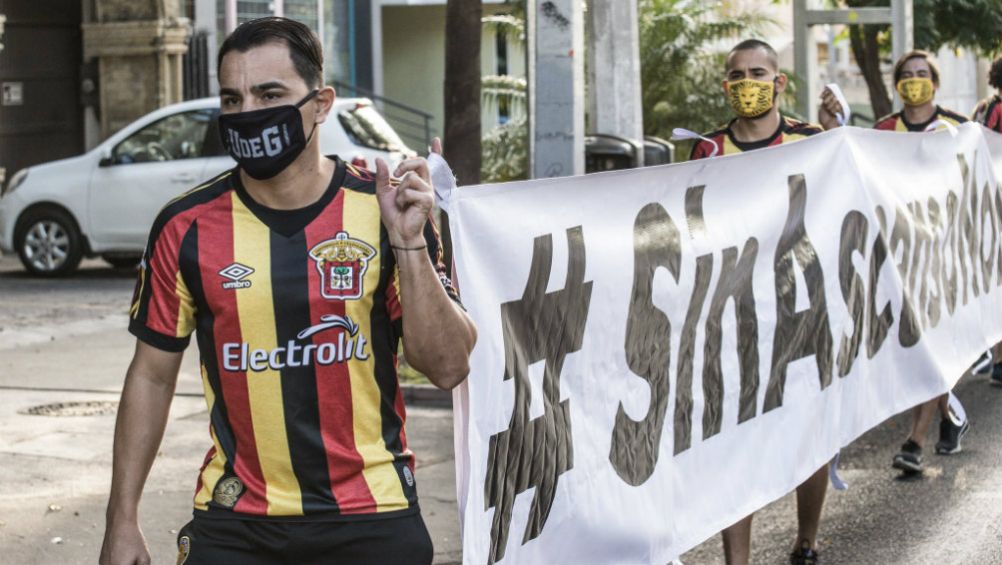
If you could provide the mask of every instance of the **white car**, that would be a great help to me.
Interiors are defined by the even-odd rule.
[[[46,276],[65,275],[75,270],[83,256],[100,256],[116,267],[137,264],[156,214],[170,199],[235,165],[222,147],[217,122],[219,98],[205,98],[167,106],[136,120],[84,155],[29,167],[14,173],[0,197],[0,251],[17,253],[25,267],[34,274]],[[367,98],[338,98],[327,121],[318,130],[323,153],[336,155],[349,162],[372,167],[377,156],[393,164],[413,154]]]

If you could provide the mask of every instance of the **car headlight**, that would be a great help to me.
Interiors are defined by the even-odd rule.
[[[0,192],[0,196],[6,195],[11,193],[27,178],[30,168],[26,168],[20,170],[12,176],[6,187]]]

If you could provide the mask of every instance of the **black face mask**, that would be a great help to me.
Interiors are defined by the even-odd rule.
[[[219,114],[218,121],[223,145],[244,171],[254,179],[265,180],[276,176],[286,168],[302,153],[309,141],[304,135],[302,120],[299,109],[304,104],[318,94],[319,90],[314,90],[295,105],[288,105],[232,114]],[[310,139],[317,128],[315,124],[310,134]]]

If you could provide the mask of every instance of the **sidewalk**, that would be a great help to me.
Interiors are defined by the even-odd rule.
[[[124,331],[124,317],[121,326],[113,320],[87,326],[43,328],[37,339],[0,343],[0,545],[4,564],[80,564],[96,562],[103,534],[105,505],[110,482],[112,438],[115,418],[113,412],[84,416],[31,415],[25,412],[34,407],[78,402],[115,403],[135,341]],[[174,564],[176,531],[190,518],[196,474],[209,445],[208,420],[198,375],[197,358],[192,347],[184,362],[166,434],[147,484],[140,510],[141,520],[155,564]],[[459,563],[461,559],[456,502],[451,410],[409,407],[407,430],[411,448],[417,453],[417,476],[423,514],[435,544],[435,564]],[[105,405],[90,406],[98,413]]]

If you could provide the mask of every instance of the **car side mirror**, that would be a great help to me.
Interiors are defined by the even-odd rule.
[[[104,151],[99,162],[99,167],[107,167],[113,165],[114,161],[109,151]]]

